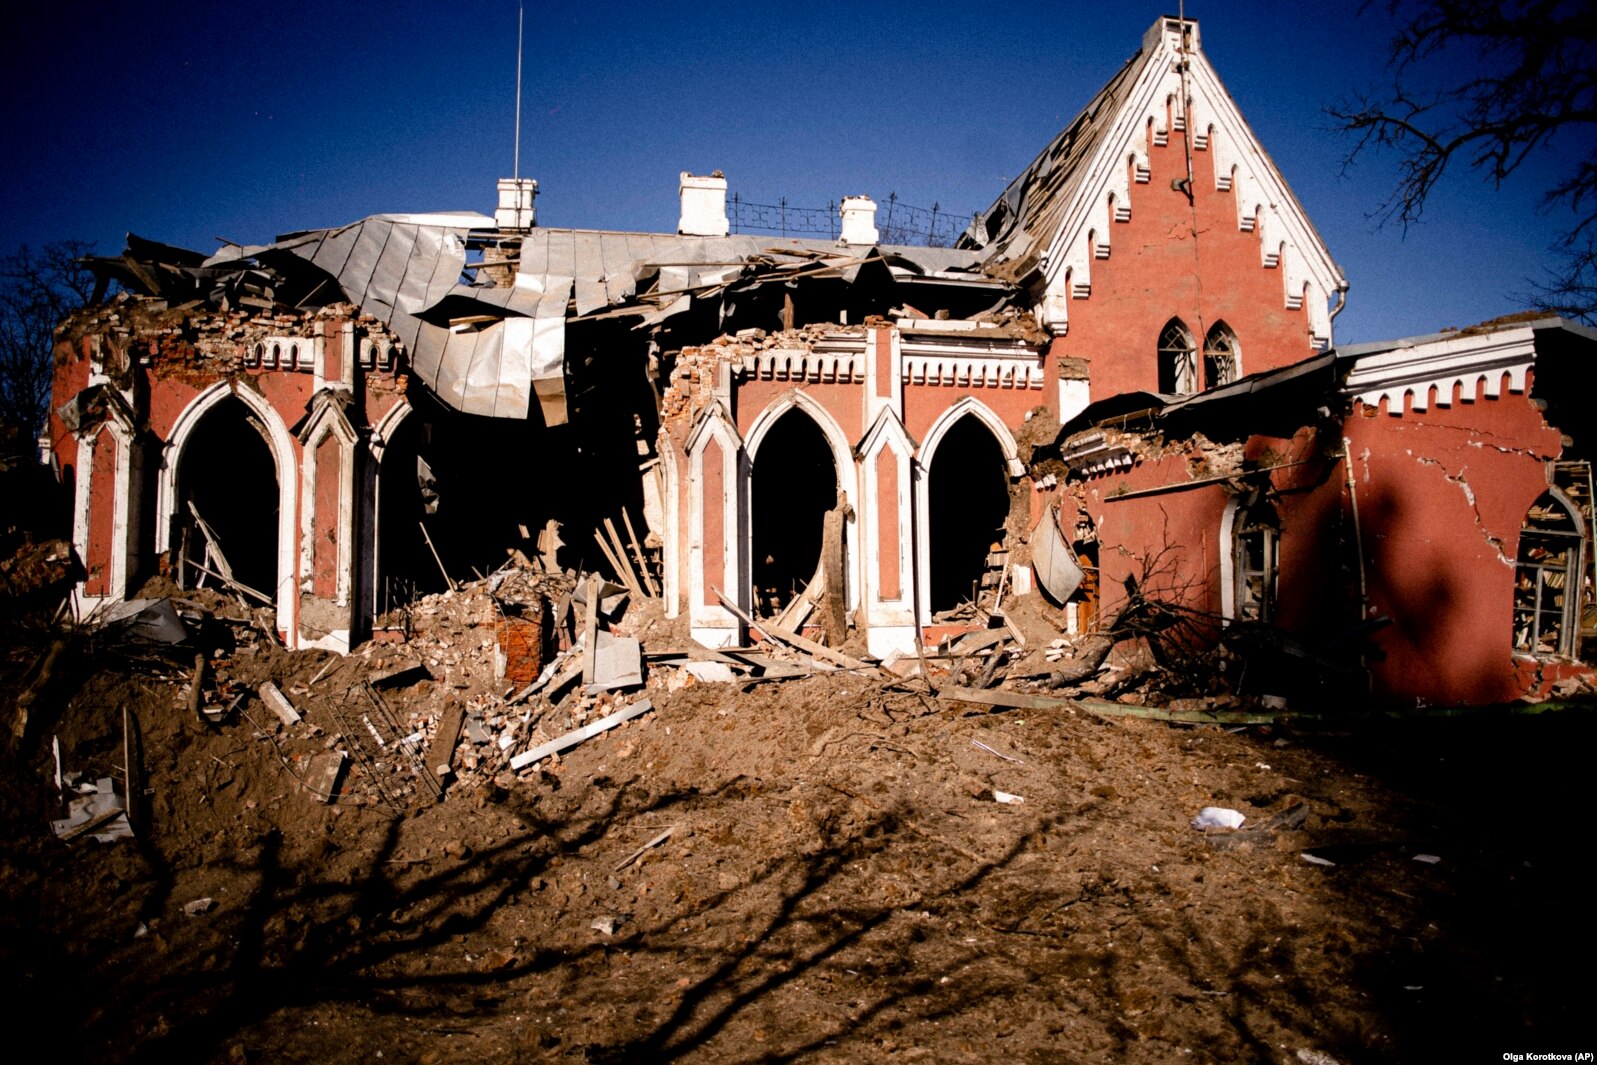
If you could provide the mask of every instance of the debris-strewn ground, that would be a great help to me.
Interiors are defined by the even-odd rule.
[[[413,788],[398,816],[352,765],[344,802],[323,804],[295,779],[341,730],[318,694],[342,674],[408,650],[432,661],[433,678],[391,695],[399,713],[423,716],[474,694],[491,631],[461,614],[324,673],[326,652],[287,653],[264,639],[216,668],[241,685],[272,679],[304,709],[305,722],[283,728],[258,701],[216,726],[192,715],[182,685],[125,662],[89,662],[0,789],[0,996],[58,1061],[691,1061],[1500,1061],[1504,1052],[1588,1049],[1592,946],[1584,774],[1593,729],[1581,711],[1450,720],[1313,735],[1269,727],[1184,726],[1065,710],[996,712],[928,699],[919,684],[840,673],[748,685],[649,681],[655,710],[519,777],[465,773],[438,804]],[[47,822],[58,816],[50,736],[59,737],[64,767],[94,779],[121,764],[123,706],[138,722],[146,779],[140,837],[108,844],[54,839]],[[1205,837],[1188,822],[1210,804],[1247,814],[1243,834]]]

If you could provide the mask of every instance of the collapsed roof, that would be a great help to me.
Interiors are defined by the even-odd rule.
[[[629,316],[639,328],[655,326],[705,300],[720,300],[724,319],[727,295],[768,284],[832,277],[852,286],[869,266],[893,285],[954,286],[986,292],[985,302],[994,308],[1008,299],[1013,289],[982,274],[977,252],[919,247],[841,245],[835,242],[740,235],[709,237],[561,229],[503,233],[483,214],[376,215],[342,227],[289,234],[266,246],[228,245],[211,257],[130,235],[123,255],[87,260],[100,277],[176,305],[191,303],[264,310],[278,306],[311,307],[346,301],[386,323],[403,342],[412,370],[445,404],[464,413],[526,419],[534,390],[545,400],[562,395],[567,322]]]

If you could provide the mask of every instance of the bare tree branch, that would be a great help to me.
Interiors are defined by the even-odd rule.
[[[0,425],[20,434],[24,440],[31,439],[41,429],[48,410],[53,372],[53,330],[71,313],[87,304],[93,293],[94,278],[77,260],[92,252],[92,245],[82,241],[66,240],[49,244],[35,252],[26,246],[0,258]]]
[[[1348,168],[1365,154],[1391,152],[1398,160],[1398,183],[1371,216],[1407,227],[1421,219],[1429,197],[1455,160],[1499,187],[1532,157],[1556,147],[1568,170],[1540,197],[1543,210],[1569,210],[1573,220],[1554,252],[1559,264],[1528,299],[1529,303],[1592,321],[1597,309],[1597,268],[1588,243],[1597,204],[1597,0],[1387,0],[1386,9],[1404,22],[1390,48],[1391,89],[1383,95],[1356,97],[1326,109],[1339,128],[1355,137],[1345,163]]]

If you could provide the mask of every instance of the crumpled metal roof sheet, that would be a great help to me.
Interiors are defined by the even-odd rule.
[[[314,264],[335,278],[346,299],[390,325],[408,350],[412,372],[448,405],[462,412],[496,417],[525,418],[529,412],[535,373],[558,376],[562,372],[563,336],[551,371],[549,358],[536,359],[531,329],[505,329],[512,316],[564,318],[570,289],[550,294],[520,287],[490,288],[462,283],[468,232],[494,226],[486,215],[458,214],[440,215],[378,215],[339,228],[289,235],[275,244],[259,249],[225,249],[224,257],[287,251]],[[454,333],[446,319],[486,313],[505,317]]]
[[[496,417],[527,418],[536,382],[564,380],[565,322],[601,312],[635,314],[645,323],[657,322],[690,308],[694,297],[713,294],[744,277],[835,276],[853,279],[864,264],[877,259],[897,277],[982,281],[982,251],[917,247],[861,246],[760,235],[707,237],[565,229],[534,229],[523,236],[517,275],[508,287],[469,282],[465,277],[467,235],[495,226],[486,215],[458,213],[430,215],[376,215],[339,228],[290,233],[268,246],[225,248],[202,263],[208,266],[251,260],[287,267],[289,256],[313,264],[335,280],[345,299],[386,322],[405,346],[413,373],[447,405],[462,412]]]

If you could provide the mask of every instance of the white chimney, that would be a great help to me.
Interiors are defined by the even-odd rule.
[[[722,172],[718,170],[707,176],[694,175],[685,171],[679,175],[680,213],[678,233],[684,235],[725,237],[729,231],[726,207],[727,182]]]
[[[845,244],[874,245],[880,240],[879,233],[873,222],[878,206],[867,196],[844,196],[841,205],[841,242]]]
[[[495,214],[496,225],[502,230],[527,231],[535,226],[535,210],[534,203],[539,183],[533,179],[508,178],[498,180],[498,202]]]

